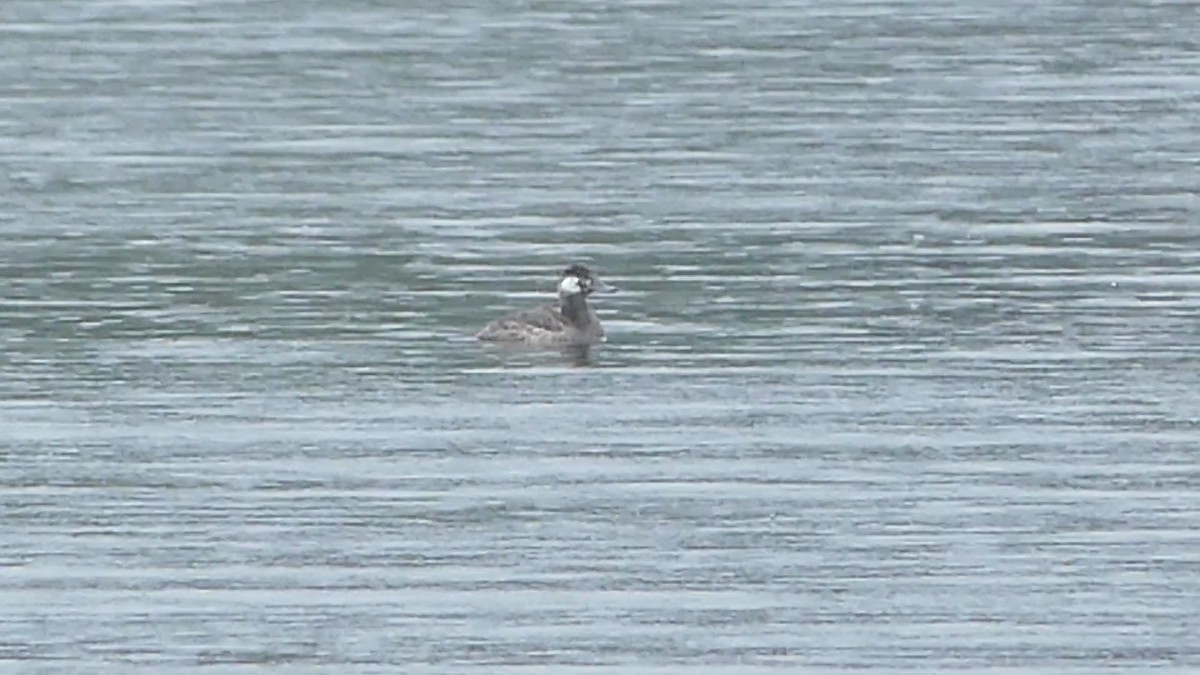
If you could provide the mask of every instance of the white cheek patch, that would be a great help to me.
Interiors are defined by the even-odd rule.
[[[559,286],[559,294],[568,295],[580,293],[581,291],[580,283],[578,278],[573,276],[567,276],[562,279]]]

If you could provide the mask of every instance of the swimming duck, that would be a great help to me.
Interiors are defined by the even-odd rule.
[[[572,264],[561,272],[558,285],[558,302],[523,310],[492,321],[475,337],[482,341],[525,345],[533,347],[589,346],[603,342],[607,339],[597,316],[586,300],[592,293],[617,290],[596,277],[592,271],[582,264]]]

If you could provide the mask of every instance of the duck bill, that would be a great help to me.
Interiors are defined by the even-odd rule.
[[[592,288],[593,292],[600,293],[614,293],[620,290],[618,287],[608,284],[597,278],[593,278]]]

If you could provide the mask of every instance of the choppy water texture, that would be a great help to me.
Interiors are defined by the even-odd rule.
[[[1200,665],[1200,217],[1200,10],[1190,2],[686,2],[144,2],[7,0],[0,5],[0,343],[0,671],[17,672],[453,673],[702,673],[868,671],[894,673],[1196,672]],[[482,350],[469,336],[495,314],[546,298],[562,264],[585,259],[624,291],[598,304],[612,341],[587,361]]]

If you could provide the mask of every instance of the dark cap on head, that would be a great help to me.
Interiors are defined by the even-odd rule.
[[[576,262],[567,267],[560,275],[564,277],[569,276],[574,276],[583,279],[588,279],[592,278],[592,272],[585,266]]]

